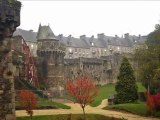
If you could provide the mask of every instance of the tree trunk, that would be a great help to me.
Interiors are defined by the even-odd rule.
[[[84,107],[82,107],[83,110],[84,120],[86,119]]]
[[[31,120],[32,120],[32,113],[30,116]]]

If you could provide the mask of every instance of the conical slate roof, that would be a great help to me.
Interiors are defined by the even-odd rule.
[[[54,34],[49,25],[47,26],[41,26],[41,25],[40,23],[37,35],[37,40],[48,39],[56,39],[55,35]]]

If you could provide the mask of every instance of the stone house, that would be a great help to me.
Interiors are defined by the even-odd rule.
[[[102,83],[116,82],[116,75],[117,75],[121,57],[124,54],[131,54],[139,47],[143,46],[144,42],[145,42],[146,38],[145,36],[141,36],[129,35],[129,33],[126,33],[123,38],[123,36],[119,38],[116,34],[113,38],[113,36],[107,36],[103,33],[97,35],[97,37],[92,36],[90,37],[85,36],[87,35],[82,35],[78,38],[76,38],[70,35],[66,37],[62,34],[55,36],[53,32],[50,27],[48,26],[43,26],[39,25],[39,31],[41,28],[45,28],[41,34],[38,30],[38,33],[32,31],[28,31],[20,29],[16,29],[18,30],[13,34],[16,35],[20,35],[24,38],[31,50],[34,57],[37,57],[37,49],[39,49],[40,48],[36,46],[44,46],[45,42],[41,43],[38,37],[35,36],[39,36],[44,37],[44,34],[50,35],[54,35],[54,38],[58,40],[60,42],[57,44],[61,44],[65,45],[65,54],[63,63],[64,65],[64,78],[73,78],[77,76],[77,74],[84,73],[88,73],[88,74],[91,78],[95,80],[95,82]],[[51,48],[49,47],[45,47],[45,51],[49,50]],[[47,33],[47,29],[50,29],[49,33]],[[53,43],[47,43],[51,45]]]

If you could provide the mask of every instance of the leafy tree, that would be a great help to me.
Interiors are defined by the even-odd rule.
[[[159,91],[160,82],[160,78],[158,77],[160,72],[157,71],[160,69],[160,25],[158,24],[157,24],[154,31],[150,33],[147,37],[146,46],[140,49],[136,50],[135,57],[135,58],[138,63],[138,71],[139,75],[138,75],[140,80],[147,89],[149,88],[151,94],[155,94]]]
[[[37,100],[33,92],[26,90],[21,90],[20,94],[19,95],[20,98],[19,101],[22,107],[24,107],[28,115],[29,113],[31,119],[32,120],[33,112],[33,108],[34,110],[37,106]]]
[[[124,57],[121,64],[118,77],[117,76],[118,81],[115,87],[117,93],[116,100],[117,103],[124,103],[135,102],[133,101],[137,100],[138,97],[137,92],[137,87],[134,74],[133,71],[133,70],[127,58],[125,57]]]
[[[77,77],[76,79],[72,80],[68,80],[66,84],[66,87],[70,96],[74,98],[72,100],[76,103],[80,104],[80,105],[83,110],[84,118],[85,116],[85,107],[92,102],[93,102],[95,97],[97,96],[98,92],[96,87],[93,82],[88,79],[89,78],[82,76]]]

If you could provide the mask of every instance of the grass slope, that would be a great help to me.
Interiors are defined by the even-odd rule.
[[[39,100],[38,101],[38,108],[52,106],[50,107],[58,108],[67,109],[71,109],[71,107],[63,104],[61,103],[55,102],[45,99],[41,99]],[[20,104],[17,100],[16,102],[16,106],[19,107],[20,105]]]
[[[65,105],[61,103],[59,103],[47,100],[40,100],[39,102],[38,100],[38,105],[39,107],[44,106],[55,106],[56,108],[69,109],[72,107]]]
[[[115,85],[113,84],[107,84],[103,86],[99,86],[98,89],[98,95],[95,99],[91,104],[92,107],[95,107],[99,105],[103,99],[106,99],[110,96],[116,93],[115,90]]]
[[[93,107],[97,107],[96,106],[100,105],[101,101],[104,99],[106,99],[110,96],[114,95],[116,93],[115,90],[115,84],[107,84],[103,86],[99,86],[98,89],[98,95],[95,99],[95,101],[91,103],[92,108]],[[142,85],[141,83],[137,83],[138,88],[138,92],[142,92],[146,90],[145,89]]]
[[[131,113],[140,115],[145,116],[146,116],[147,112],[146,103],[144,102],[141,102],[137,103],[129,103],[123,104],[111,105],[104,108],[102,109],[109,110],[109,109],[116,110],[121,110],[126,111]]]
[[[46,115],[44,116],[33,116],[33,119],[31,120],[69,120],[71,119],[66,119],[69,118],[69,115]],[[86,114],[86,116],[87,120],[123,120],[121,119],[111,117],[107,117],[102,115],[90,114]],[[70,120],[83,120],[79,118],[83,118],[83,115],[79,114],[75,114],[71,115],[71,117],[72,119]],[[27,117],[17,117],[16,120],[28,120],[31,118]]]

